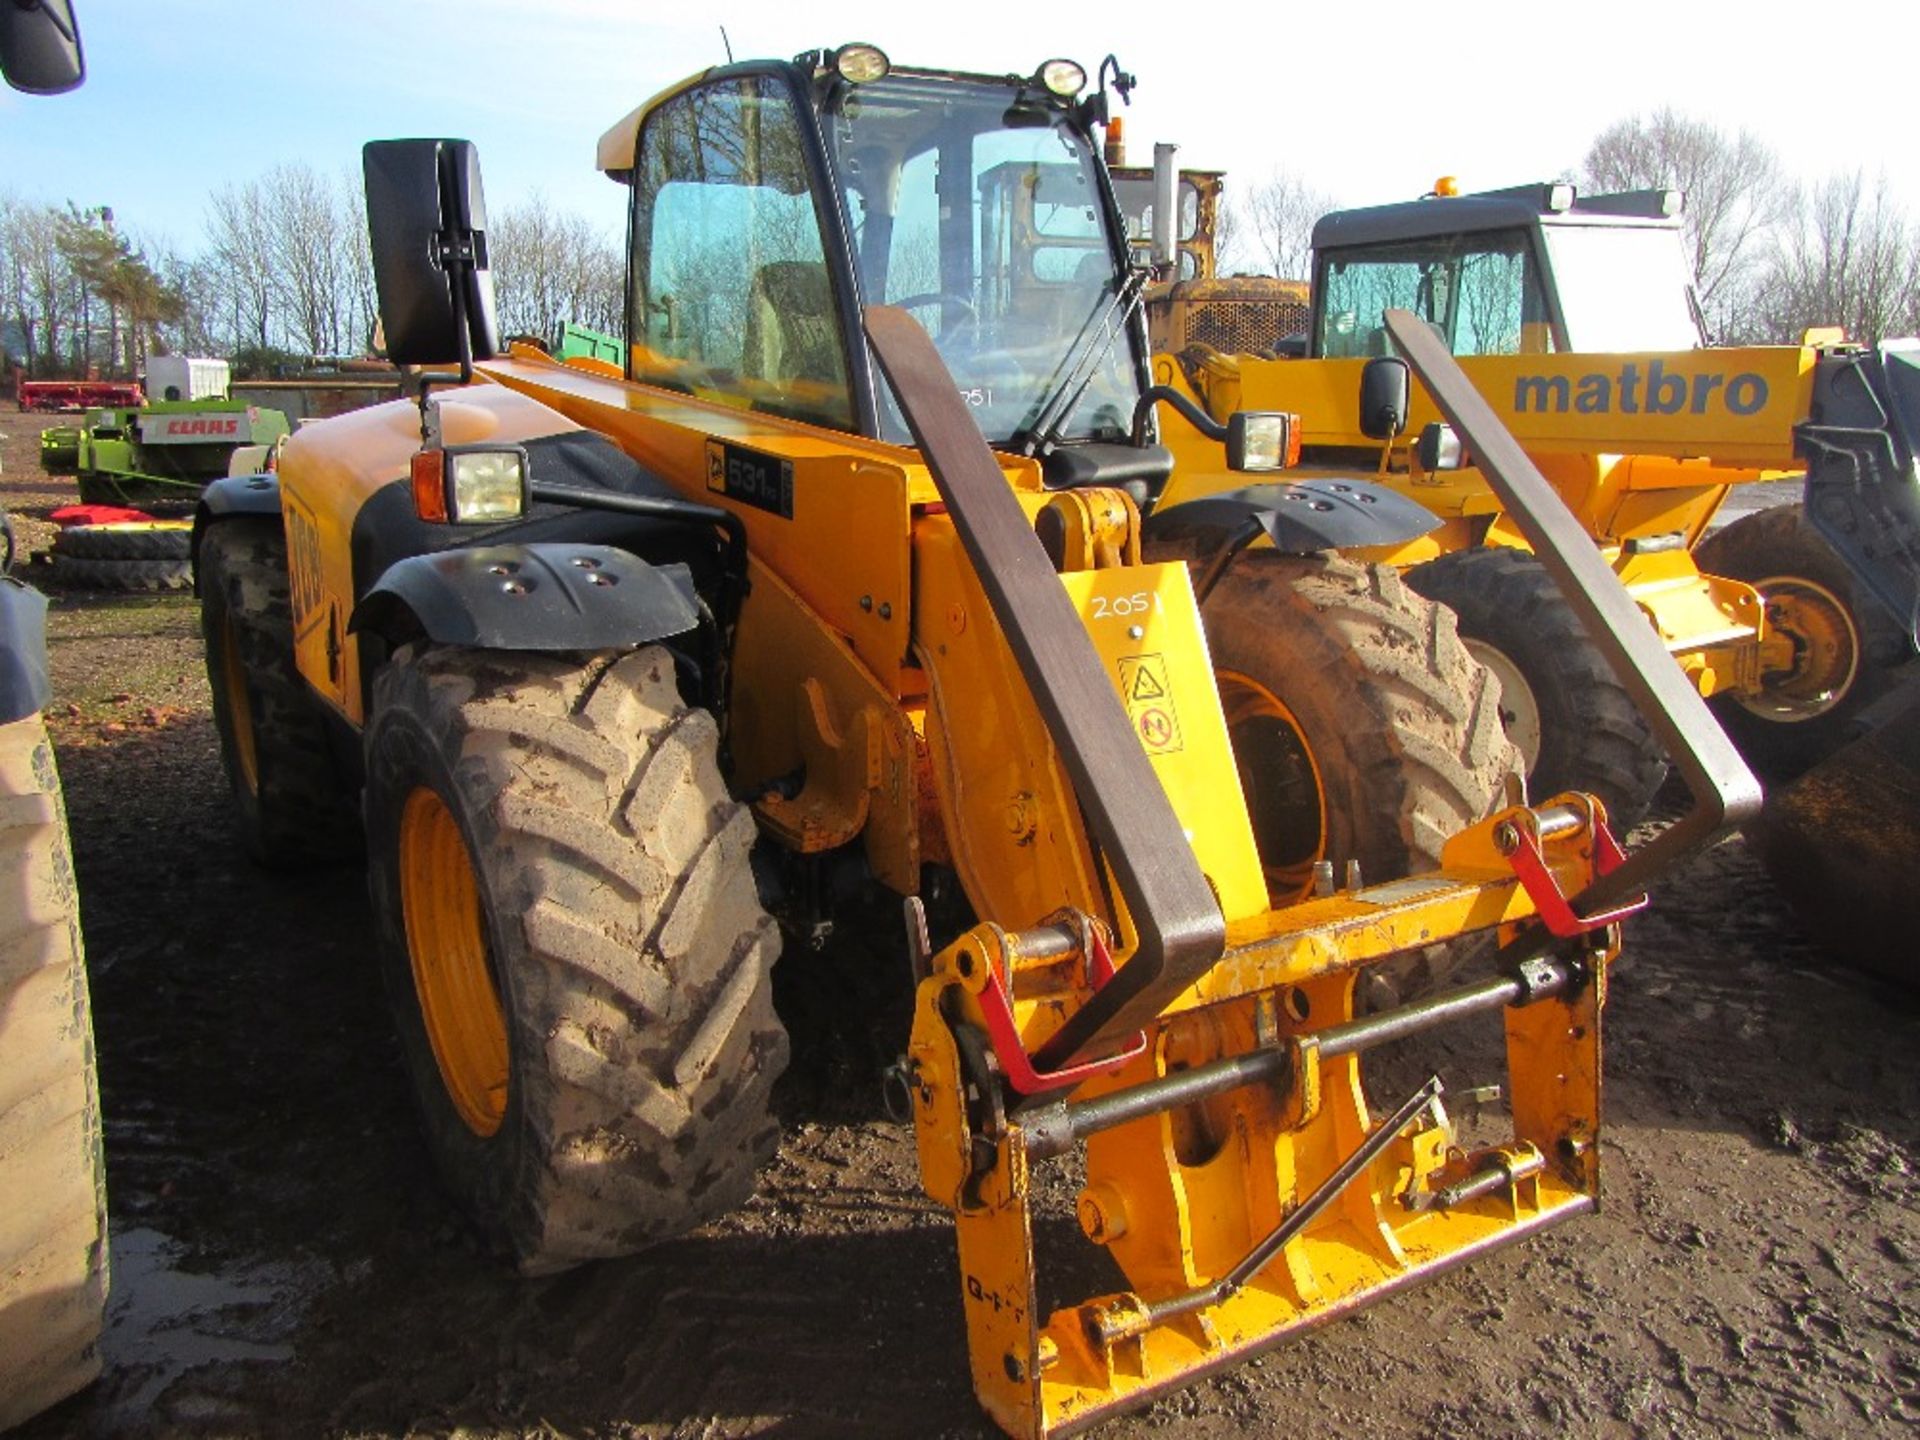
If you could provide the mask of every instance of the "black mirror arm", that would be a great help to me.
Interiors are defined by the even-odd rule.
[[[437,416],[428,402],[432,385],[470,385],[474,376],[472,341],[469,326],[467,280],[475,261],[473,245],[461,245],[457,239],[444,234],[435,237],[435,248],[450,277],[459,366],[459,372],[423,372],[418,376],[422,447],[428,449],[437,448],[440,442]]]
[[[1183,393],[1167,385],[1154,385],[1144,391],[1136,405],[1132,423],[1132,445],[1137,448],[1147,444],[1147,426],[1156,402],[1166,402],[1206,438],[1224,444],[1228,435],[1228,428],[1208,415]]]

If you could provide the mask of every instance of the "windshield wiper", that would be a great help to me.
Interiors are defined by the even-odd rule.
[[[1125,332],[1152,272],[1149,267],[1130,267],[1123,280],[1092,314],[1075,339],[1063,365],[1060,382],[1045,395],[1032,423],[1010,438],[1015,450],[1031,457],[1043,451],[1067,425],[1116,339]]]

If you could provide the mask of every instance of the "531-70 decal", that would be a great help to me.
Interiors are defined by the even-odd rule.
[[[707,445],[707,484],[709,490],[788,519],[793,519],[793,465],[791,461],[710,439]]]

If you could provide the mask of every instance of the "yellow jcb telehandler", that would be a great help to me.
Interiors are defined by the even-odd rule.
[[[1671,858],[1752,810],[1754,782],[1596,555],[1523,461],[1506,468],[1513,502],[1703,800],[1655,846],[1622,858],[1589,796],[1520,801],[1486,673],[1459,647],[1449,617],[1380,570],[1328,557],[1330,534],[1365,531],[1385,492],[1269,484],[1195,514],[1156,506],[1171,457],[1132,435],[1153,405],[1138,288],[1095,137],[1107,101],[1069,61],[997,78],[895,68],[871,45],[705,71],[632,111],[600,140],[599,166],[632,191],[626,362],[496,352],[477,157],[464,141],[378,141],[365,154],[374,257],[389,350],[419,374],[420,396],[303,428],[273,475],[212,486],[196,522],[198,574],[216,716],[245,831],[264,859],[292,863],[363,840],[392,1004],[438,1170],[485,1233],[526,1270],[551,1270],[674,1235],[744,1199],[776,1136],[766,1099],[787,1052],[768,986],[782,931],[815,936],[878,893],[903,911],[916,1005],[890,1089],[913,1118],[925,1191],[954,1214],[975,1389],[994,1420],[1021,1437],[1064,1433],[1593,1205],[1599,1189],[1600,1015],[1620,918]],[[1460,1145],[1435,1081],[1374,1108],[1360,1061],[1374,1047],[1477,1014],[1505,1017],[1512,1135]],[[1069,1152],[1084,1157],[1080,1227],[1114,1264],[1102,1293],[1043,1307],[1033,1242],[1034,1171]],[[1356,983],[1481,933],[1499,941],[1470,983],[1361,1014]],[[1503,437],[1412,329],[1409,354],[1493,466]],[[1256,472],[1284,459],[1286,416],[1239,414],[1224,427],[1232,464]],[[1369,408],[1389,429],[1408,408],[1406,367],[1389,359],[1369,373]],[[1172,525],[1199,565],[1141,560],[1156,523]],[[1239,554],[1246,523],[1292,538],[1287,549]]]

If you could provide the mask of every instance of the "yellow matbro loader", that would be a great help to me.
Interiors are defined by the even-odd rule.
[[[1563,182],[1457,196],[1444,183],[1432,198],[1330,213],[1315,226],[1311,314],[1297,337],[1258,337],[1257,353],[1278,344],[1296,358],[1220,353],[1189,321],[1155,359],[1156,378],[1199,402],[1215,423],[1243,406],[1299,412],[1308,470],[1373,477],[1437,516],[1427,533],[1365,556],[1400,566],[1410,587],[1455,609],[1468,647],[1500,676],[1509,730],[1526,755],[1534,788],[1594,790],[1623,824],[1641,813],[1665,773],[1664,755],[1578,626],[1499,497],[1417,396],[1407,444],[1369,438],[1354,406],[1354,382],[1369,358],[1391,349],[1380,315],[1396,305],[1416,313],[1446,345],[1574,513],[1754,766],[1785,779],[1836,748],[1912,649],[1920,564],[1920,492],[1908,474],[1916,428],[1914,343],[1849,347],[1834,332],[1803,346],[1707,347],[1692,303],[1677,191],[1584,195]],[[1210,463],[1217,447],[1197,428],[1176,419],[1164,435],[1180,462],[1165,501],[1239,484]],[[1809,503],[1749,515],[1708,534],[1732,486],[1806,473]]]
[[[1069,61],[997,78],[895,68],[870,45],[703,72],[634,110],[600,140],[599,166],[632,191],[626,363],[496,353],[478,161],[465,141],[377,141],[364,154],[374,255],[388,347],[401,364],[461,364],[420,378],[421,396],[303,428],[272,475],[212,486],[195,531],[208,660],[224,752],[246,833],[264,859],[295,864],[363,837],[386,972],[430,1147],[448,1186],[500,1248],[532,1272],[634,1250],[742,1202],[776,1138],[767,1093],[787,1054],[768,984],[782,931],[813,937],[876,894],[904,917],[916,1010],[891,1087],[915,1124],[924,1190],[953,1213],[974,1382],[983,1406],[1013,1435],[1058,1435],[1592,1206],[1598,1193],[1601,1010],[1620,917],[1673,857],[1747,815],[1754,782],[1587,541],[1414,324],[1398,316],[1426,380],[1468,407],[1456,416],[1685,769],[1701,807],[1653,846],[1622,858],[1590,797],[1501,798],[1513,754],[1493,721],[1494,691],[1440,609],[1404,590],[1393,572],[1328,558],[1327,525],[1360,532],[1387,492],[1273,486],[1174,527],[1203,564],[1142,561],[1172,457],[1132,434],[1153,403],[1138,287],[1095,138],[1107,101]],[[1485,1147],[1459,1144],[1436,1081],[1374,1110],[1360,1068],[1371,1048],[1476,1014],[1504,1016],[1513,1133]],[[1034,1172],[1070,1152],[1085,1158],[1078,1214],[1106,1288],[1061,1299],[1034,1258]],[[1482,932],[1498,937],[1477,978],[1409,1005],[1358,1014],[1356,982]],[[1237,414],[1228,425],[1232,463],[1269,469],[1285,451],[1286,416]],[[1237,555],[1240,522],[1296,509],[1293,550]],[[1386,359],[1369,375],[1372,408],[1405,414],[1408,370]]]

